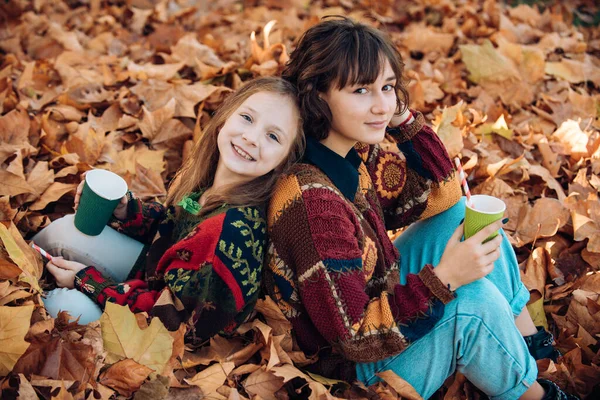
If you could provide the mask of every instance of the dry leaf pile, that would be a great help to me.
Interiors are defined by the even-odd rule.
[[[546,325],[554,334],[564,356],[558,363],[539,361],[540,374],[585,398],[600,398],[600,126],[600,29],[572,26],[573,15],[596,11],[592,1],[564,2],[540,9],[526,5],[510,8],[495,0],[477,1],[421,0],[414,2],[355,0],[249,0],[241,1],[136,0],[14,0],[0,4],[0,319],[0,369],[2,398],[87,399],[115,397],[141,399],[175,398],[262,399],[309,398],[419,398],[411,387],[391,372],[381,374],[385,382],[368,388],[311,375],[301,368],[312,361],[293,344],[290,325],[269,298],[258,303],[256,317],[241,327],[234,338],[213,337],[204,347],[192,348],[183,342],[183,329],[169,333],[159,321],[110,303],[100,321],[81,327],[64,313],[50,319],[41,302],[42,290],[54,287],[26,240],[55,219],[72,212],[73,194],[84,170],[106,168],[123,176],[133,191],[143,198],[164,198],[166,186],[211,115],[228,94],[256,75],[279,75],[295,38],[326,14],[344,14],[388,31],[404,57],[412,105],[430,120],[452,156],[460,155],[474,193],[493,194],[506,202],[510,219],[507,229],[522,267],[522,277],[532,296],[528,307],[538,325]],[[440,399],[486,398],[457,374],[435,396]]]

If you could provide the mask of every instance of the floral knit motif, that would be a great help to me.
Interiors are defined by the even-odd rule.
[[[388,153],[379,159],[376,167],[377,169],[375,173],[376,179],[376,191],[383,197],[387,199],[391,199],[398,196],[403,189],[406,179],[406,166],[401,161],[399,155],[391,153]]]
[[[312,139],[308,141],[305,162],[292,167],[291,172],[279,180],[268,210],[268,221],[270,242],[262,285],[291,322],[299,345],[307,353],[320,355],[315,370],[324,374],[349,379],[338,373],[354,370],[350,368],[329,369],[323,365],[340,354],[352,362],[372,362],[397,354],[431,329],[443,313],[444,304],[452,300],[454,296],[436,277],[431,266],[426,265],[418,275],[408,275],[406,285],[400,285],[398,269],[400,254],[387,235],[387,229],[395,229],[446,210],[460,200],[461,188],[445,148],[435,133],[425,125],[421,114],[415,113],[414,123],[387,131],[398,143],[398,152],[386,152],[379,145],[369,146],[360,144],[344,159],[332,155],[325,157],[327,148]],[[352,168],[358,172],[357,184],[351,193],[343,176],[352,176]],[[360,163],[355,161],[353,153],[359,157]]]
[[[252,207],[230,207],[220,208],[207,215],[199,217],[184,211],[177,213],[175,208],[171,207],[158,213],[156,206],[143,204],[136,200],[137,205],[125,221],[118,221],[115,225],[123,232],[137,238],[144,235],[154,237],[155,231],[159,232],[146,254],[137,264],[146,266],[144,272],[136,274],[135,278],[119,284],[104,276],[92,266],[80,271],[75,277],[75,287],[103,307],[107,301],[129,306],[134,312],[145,311],[160,318],[168,329],[177,330],[181,322],[188,323],[189,335],[204,340],[217,333],[229,333],[248,316],[257,300],[260,283],[264,249],[266,245],[266,223],[263,210]],[[140,232],[135,231],[134,226],[139,226]]]

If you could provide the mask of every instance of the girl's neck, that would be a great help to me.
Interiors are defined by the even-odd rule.
[[[353,140],[349,140],[334,132],[330,132],[330,134],[324,139],[319,142],[328,148],[342,157],[345,158],[353,147],[355,146],[357,142]]]
[[[206,189],[200,197],[198,202],[202,207],[205,203],[207,198],[213,193],[218,192],[224,188],[237,185],[244,183],[244,181],[235,176],[228,172],[224,166],[219,163],[215,172],[215,176],[212,185]]]

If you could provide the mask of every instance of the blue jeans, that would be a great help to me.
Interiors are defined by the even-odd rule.
[[[74,224],[74,214],[69,214],[53,222],[35,235],[31,240],[54,256],[62,256],[67,260],[77,261],[88,266],[93,265],[106,276],[111,278],[118,282],[123,282],[143,249],[143,244],[106,226],[99,236],[88,236],[78,231]],[[74,318],[79,317],[79,323],[83,325],[98,320],[102,314],[100,307],[92,300],[83,293],[75,289],[58,288],[46,293],[43,302],[49,314],[55,318],[60,311],[67,311]]]
[[[522,283],[515,254],[503,231],[500,231],[504,238],[501,248],[502,255],[495,263],[494,271],[484,278],[456,289],[457,298],[445,306],[444,315],[430,332],[412,344],[402,353],[377,362],[357,364],[357,377],[367,386],[380,380],[375,374],[382,371],[391,370],[411,384],[422,397],[427,399],[440,388],[446,379],[456,371],[461,372],[476,386],[493,399],[518,399],[537,378],[537,366],[514,322],[515,316],[519,315],[529,299],[529,293]],[[427,263],[437,265],[452,234],[464,216],[464,197],[459,203],[443,213],[426,220],[415,223],[404,232],[395,243],[401,253],[401,283],[406,283],[406,274],[418,272]]]

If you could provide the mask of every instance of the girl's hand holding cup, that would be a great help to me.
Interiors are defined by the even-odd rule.
[[[464,231],[464,224],[461,224],[455,231],[447,244],[439,264],[435,267],[434,272],[445,285],[449,284],[452,291],[462,286],[484,277],[490,273],[494,267],[494,263],[500,256],[500,246],[503,240],[501,235],[498,235],[491,240],[483,243],[485,239],[501,228],[503,224],[503,220],[499,220],[482,229],[474,235],[467,239],[461,242]]]
[[[118,175],[112,172],[101,169],[93,169],[83,174],[83,179],[76,190],[75,203],[75,210],[76,210],[74,222],[76,228],[81,232],[87,235],[96,236],[102,232],[106,224],[110,219],[111,214],[120,219],[124,219],[127,214],[127,183]]]
[[[125,194],[120,200],[120,202],[117,206],[113,212],[113,215],[118,219],[125,219],[127,215],[127,211],[128,199]],[[85,183],[85,176],[87,173],[87,171],[82,174],[82,180],[78,186],[76,190],[75,198],[74,203],[74,211],[78,211],[77,210],[81,197]]]

